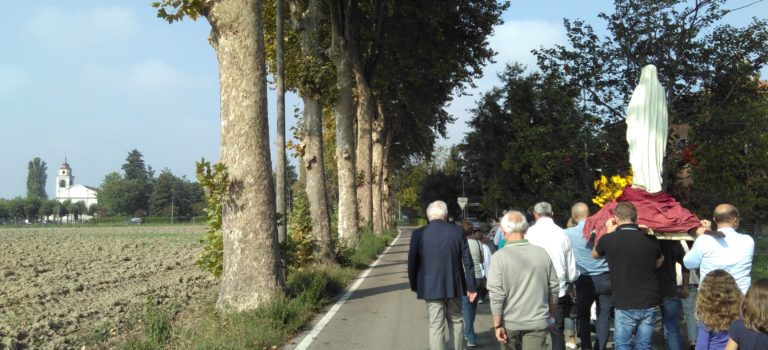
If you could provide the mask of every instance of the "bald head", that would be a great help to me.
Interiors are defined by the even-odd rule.
[[[519,236],[521,240],[528,228],[528,224],[526,218],[522,213],[518,211],[513,210],[505,214],[502,219],[500,225],[504,233],[507,237],[511,235]]]
[[[718,227],[736,227],[739,217],[739,213],[736,207],[730,204],[720,204],[715,208],[714,215],[714,220]]]
[[[578,221],[586,219],[589,215],[589,210],[588,206],[584,203],[582,202],[578,202],[572,206],[571,212],[571,216],[574,222],[578,222]]]

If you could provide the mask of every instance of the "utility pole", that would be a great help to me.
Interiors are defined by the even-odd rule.
[[[175,192],[173,188],[171,190],[172,195],[171,208],[171,224],[174,224],[174,208]]]

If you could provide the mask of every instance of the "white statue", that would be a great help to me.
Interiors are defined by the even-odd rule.
[[[668,131],[668,118],[667,103],[664,89],[658,80],[656,66],[648,65],[642,68],[639,85],[635,89],[628,105],[626,118],[627,128],[627,141],[629,145],[629,158],[633,174],[633,187],[641,187],[650,193],[661,192],[663,161],[666,150]]]

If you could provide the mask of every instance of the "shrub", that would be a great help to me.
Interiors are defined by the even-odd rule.
[[[312,220],[309,208],[309,203],[308,198],[304,189],[299,187],[294,191],[293,206],[290,215],[286,242],[284,243],[283,252],[286,259],[289,272],[298,271],[311,264],[313,260],[314,244],[312,233]]]
[[[227,170],[225,165],[221,163],[215,163],[212,168],[210,162],[203,160],[196,162],[196,174],[198,181],[203,189],[207,206],[204,210],[206,214],[207,218],[206,224],[208,227],[206,234],[199,240],[204,245],[202,255],[195,263],[204,270],[210,272],[216,277],[220,277],[223,267],[223,240],[221,228],[222,222],[222,203],[227,194],[228,185],[229,183]]]

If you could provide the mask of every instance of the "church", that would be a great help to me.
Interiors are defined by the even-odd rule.
[[[56,200],[62,202],[69,200],[74,203],[77,202],[84,202],[87,208],[97,203],[97,197],[98,189],[96,188],[79,184],[74,184],[74,176],[72,175],[72,171],[66,159],[58,170],[56,178]]]

